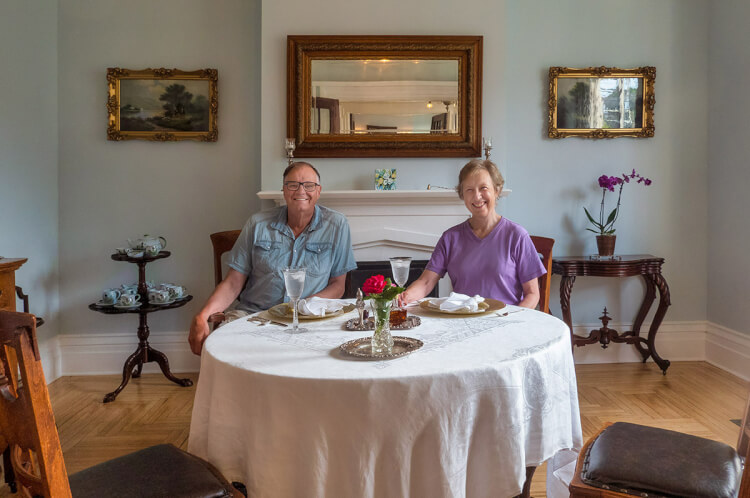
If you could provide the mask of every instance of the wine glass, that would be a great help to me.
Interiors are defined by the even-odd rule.
[[[299,327],[297,306],[303,291],[306,273],[306,268],[302,267],[286,267],[283,271],[285,286],[287,295],[290,297],[290,303],[293,313],[293,325],[292,332],[305,332],[307,329]]]
[[[411,258],[412,257],[392,257],[390,260],[393,278],[394,283],[400,287],[404,287],[408,280]],[[396,298],[393,305],[394,310],[398,311],[398,321],[400,322],[406,319],[406,312],[404,308],[399,307]]]

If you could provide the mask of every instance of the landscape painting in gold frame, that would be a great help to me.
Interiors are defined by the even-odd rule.
[[[549,67],[548,129],[549,138],[563,138],[573,136],[595,139],[625,137],[649,138],[654,136],[654,99],[655,67],[648,66],[631,69],[601,66],[577,69],[565,67]]]
[[[214,142],[218,139],[217,120],[218,98],[217,86],[218,74],[217,69],[204,69],[193,71],[186,71],[165,68],[137,70],[118,68],[107,68],[108,92],[108,123],[107,134],[108,140],[118,141],[136,139],[156,141],[170,141],[191,140]]]

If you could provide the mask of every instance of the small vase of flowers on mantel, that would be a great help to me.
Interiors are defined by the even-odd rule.
[[[621,204],[621,196],[624,185],[632,180],[637,184],[643,184],[645,187],[651,185],[652,181],[640,175],[633,169],[631,174],[624,174],[620,177],[603,175],[598,178],[598,183],[602,190],[602,197],[599,214],[598,218],[594,218],[590,212],[584,207],[585,214],[594,228],[587,228],[587,230],[597,234],[596,237],[599,257],[610,257],[614,255],[614,251],[616,238],[614,224],[618,218]],[[605,210],[605,200],[607,192],[614,192],[618,185],[618,197],[616,206],[607,216]]]

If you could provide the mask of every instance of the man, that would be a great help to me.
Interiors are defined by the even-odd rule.
[[[223,311],[239,297],[237,311],[231,312],[234,318],[271,307],[284,301],[285,289],[282,271],[285,267],[307,267],[306,278],[302,297],[341,298],[344,292],[346,273],[356,267],[348,222],[341,213],[316,205],[322,190],[319,173],[310,163],[296,161],[283,172],[283,190],[286,205],[255,214],[248,220],[230,254],[229,271],[191,323],[189,341],[193,353],[200,355],[203,343],[209,333],[208,318],[211,314]]]

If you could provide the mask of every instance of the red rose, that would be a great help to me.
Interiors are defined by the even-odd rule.
[[[386,285],[385,278],[383,275],[374,275],[365,281],[362,287],[362,291],[367,295],[373,294],[377,294],[381,293],[384,289]]]

